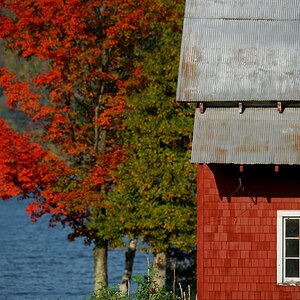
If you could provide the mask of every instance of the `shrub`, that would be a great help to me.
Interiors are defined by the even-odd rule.
[[[131,294],[125,295],[120,292],[117,288],[101,288],[96,294],[92,296],[89,300],[179,300],[184,298],[179,297],[175,295],[170,291],[168,291],[164,288],[160,288],[152,282],[151,278],[140,275],[136,275],[133,280],[137,283],[137,287],[131,296]]]

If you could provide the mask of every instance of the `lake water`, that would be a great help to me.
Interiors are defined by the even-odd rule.
[[[66,237],[69,230],[58,227],[54,228],[48,228],[47,218],[42,219],[35,223],[31,223],[29,218],[25,211],[26,203],[21,201],[11,200],[4,203],[0,198],[0,300],[81,300],[88,297],[89,293],[93,290],[93,267],[92,246],[85,246],[82,240],[78,240],[74,242],[68,242]],[[116,283],[120,282],[124,265],[124,257],[126,249],[118,249],[109,252],[108,256],[109,272],[109,280],[110,284]],[[135,261],[133,273],[145,274],[147,271],[147,254],[143,253],[137,253]]]

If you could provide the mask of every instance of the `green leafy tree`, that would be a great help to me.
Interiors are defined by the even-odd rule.
[[[162,287],[165,283],[166,261],[167,250],[174,246],[180,249],[189,251],[195,248],[196,238],[196,202],[195,169],[190,162],[190,152],[191,146],[194,108],[189,105],[176,104],[175,97],[179,59],[182,22],[183,1],[168,1],[168,21],[153,23],[153,39],[151,43],[142,45],[139,56],[144,58],[139,66],[143,69],[140,79],[144,86],[129,97],[127,114],[125,122],[126,126],[126,133],[123,137],[127,148],[128,156],[119,168],[118,185],[111,197],[115,203],[111,223],[111,230],[122,229],[121,233],[132,238],[140,237],[150,246],[149,250],[154,253],[154,265],[157,275],[156,282]]]

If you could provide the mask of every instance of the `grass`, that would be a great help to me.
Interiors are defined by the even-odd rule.
[[[128,294],[121,293],[118,288],[103,288],[97,291],[97,293],[91,296],[88,300],[191,300],[191,293],[189,287],[187,292],[183,291],[179,283],[179,287],[180,295],[176,295],[174,291],[168,291],[164,288],[160,288],[151,280],[152,276],[150,275],[146,276],[137,275],[133,277],[133,281],[137,283],[137,287],[132,294],[128,293]]]

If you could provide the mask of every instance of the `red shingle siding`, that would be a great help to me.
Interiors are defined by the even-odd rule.
[[[276,281],[276,238],[277,210],[300,210],[300,169],[296,167],[280,167],[278,174],[274,170],[274,166],[245,166],[243,174],[239,172],[239,167],[232,165],[199,165],[198,170],[198,267],[197,286],[198,300],[210,300],[227,299],[236,300],[285,299],[300,300],[300,287],[286,286],[277,286]],[[242,185],[237,192],[241,181]]]

